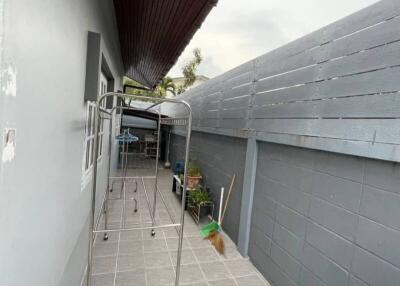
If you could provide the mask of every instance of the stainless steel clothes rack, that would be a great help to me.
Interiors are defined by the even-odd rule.
[[[192,110],[190,106],[186,101],[175,99],[146,97],[141,95],[134,95],[111,92],[104,94],[97,100],[95,116],[95,132],[93,154],[93,174],[91,200],[91,207],[89,229],[89,247],[88,254],[87,285],[91,286],[91,278],[94,240],[97,233],[104,233],[107,240],[107,232],[115,232],[137,230],[151,230],[151,235],[155,236],[155,230],[164,228],[175,227],[179,235],[175,282],[175,286],[179,286],[183,237],[183,233],[185,220],[186,183],[187,168],[189,160],[189,155],[192,120]],[[143,181],[145,177],[127,177],[125,172],[122,177],[110,177],[111,169],[111,153],[112,127],[113,117],[117,109],[124,110],[124,109],[145,111],[155,113],[158,117],[158,127],[157,150],[155,172],[155,176],[149,176],[145,178],[154,178],[155,182],[154,189],[153,206],[152,210],[145,185]],[[168,207],[162,194],[158,187],[158,171],[161,124],[172,125],[186,126],[185,162],[182,201],[180,223],[176,222]],[[132,179],[138,180],[140,179],[144,187],[144,191],[151,219],[151,226],[144,226],[125,228],[124,223],[122,228],[116,229],[108,229],[107,215],[109,194],[110,190],[110,179],[123,179],[123,188],[125,187],[125,180]],[[95,217],[97,182],[98,135],[101,119],[108,119],[101,116],[101,114],[106,114],[110,116],[109,133],[109,143],[108,152],[109,156],[108,165],[108,183],[99,214],[95,224]],[[184,107],[186,111],[186,117],[172,118],[163,118],[158,110],[150,111],[153,108],[165,102],[180,105]],[[101,108],[102,103],[107,98],[111,98],[113,102],[124,102],[124,99],[131,99],[137,101],[147,101],[154,102],[152,105],[144,109],[122,106],[114,106],[111,111]],[[159,194],[162,201],[173,224],[157,225],[154,218],[156,213],[157,194]],[[103,210],[105,214],[105,225],[104,229],[99,229],[100,219]],[[126,202],[125,189],[123,189],[124,199]],[[119,101],[113,99],[123,99]]]
[[[116,136],[116,139],[120,145],[122,142],[121,163],[121,167],[122,173],[121,184],[120,199],[123,199],[123,207],[122,211],[123,217],[122,226],[125,227],[126,223],[126,181],[128,165],[128,144],[139,140],[136,136],[134,139],[128,130],[124,130],[122,134]],[[107,209],[104,207],[103,211],[105,219],[105,230],[108,226],[107,222],[108,214]],[[134,213],[136,213],[138,209],[137,199],[133,198],[135,205],[134,209]],[[104,240],[108,240],[108,236],[107,233],[104,233]],[[135,179],[136,186],[134,192],[135,194],[137,191],[137,182]],[[113,191],[113,186],[111,189],[107,190],[109,192]],[[108,209],[108,202],[106,202],[106,206]],[[110,180],[110,178],[107,179]]]

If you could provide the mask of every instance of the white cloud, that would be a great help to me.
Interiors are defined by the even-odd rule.
[[[204,60],[199,69],[199,73],[209,77],[213,77],[230,69],[320,28],[372,4],[379,1],[377,0],[282,0],[219,0],[218,5],[211,12],[205,21],[170,72],[170,76],[181,76],[181,68],[191,57],[191,51],[198,46],[202,51]]]

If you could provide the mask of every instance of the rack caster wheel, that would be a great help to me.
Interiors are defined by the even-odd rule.
[[[151,236],[154,237],[156,233],[155,230],[151,230]]]
[[[103,239],[105,241],[109,240],[107,239],[109,238],[107,233],[105,233]]]
[[[139,209],[134,209],[135,214],[138,210]]]

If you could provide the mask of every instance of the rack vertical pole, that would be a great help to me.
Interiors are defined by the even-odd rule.
[[[157,134],[157,146],[156,155],[155,174],[154,194],[153,203],[153,211],[152,209],[153,215],[153,224],[154,226],[155,215],[156,209],[158,181],[158,175],[159,155],[160,142],[161,134],[161,115],[162,114],[158,113],[158,117]],[[154,230],[153,229],[151,235],[154,236],[155,234]]]
[[[99,123],[100,118],[99,105],[97,102],[95,113],[95,127],[94,148],[92,148],[93,168],[93,179],[92,183],[91,202],[91,209],[89,221],[89,247],[88,256],[87,279],[87,286],[91,286],[92,278],[91,276],[93,255],[93,249],[94,239],[95,235],[93,231],[94,229],[94,220],[95,216],[96,198],[97,171],[98,147]]]
[[[176,275],[175,286],[179,286],[180,273],[181,263],[182,250],[183,238],[183,232],[185,216],[186,193],[187,191],[187,172],[189,161],[190,144],[192,124],[192,111],[190,106],[185,102],[184,103],[186,107],[189,112],[187,126],[187,133],[185,151],[185,155],[184,178],[182,195],[181,212],[180,225],[180,229],[178,247],[177,260]]]
[[[126,215],[126,179],[127,159],[127,149],[126,151],[127,144],[126,140],[123,140],[122,145],[123,145],[122,152],[122,178],[122,201],[123,199],[122,206],[122,224],[123,228],[125,227]],[[127,133],[125,129],[124,134],[126,134]]]
[[[111,160],[112,140],[112,133],[113,117],[111,113],[109,124],[109,133],[108,152],[108,163],[107,178],[107,182],[106,197],[104,207],[104,218],[105,224],[104,228],[107,229],[108,227],[108,204],[109,200],[110,184],[111,164]],[[104,232],[104,240],[108,240],[108,234]]]

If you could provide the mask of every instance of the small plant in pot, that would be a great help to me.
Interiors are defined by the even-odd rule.
[[[190,189],[195,189],[200,183],[200,181],[202,178],[201,174],[200,169],[197,164],[193,163],[195,162],[190,162],[188,166],[187,175],[187,187]]]
[[[201,187],[197,187],[196,189],[190,191],[189,194],[189,204],[193,207],[199,209],[199,214],[200,218],[203,217],[207,216],[210,212],[210,205],[208,204],[211,200],[210,194],[209,193],[206,189]]]
[[[182,184],[183,184],[184,178],[184,174],[182,173],[180,174],[179,175],[179,179],[181,183]]]

